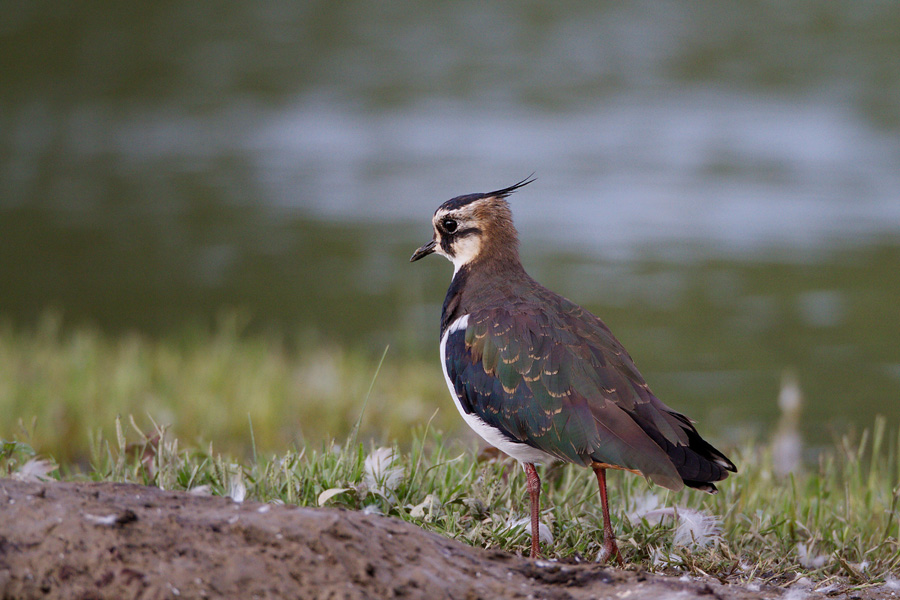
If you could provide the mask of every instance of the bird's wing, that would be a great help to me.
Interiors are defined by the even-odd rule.
[[[653,396],[628,354],[601,321],[566,299],[546,291],[548,296],[538,301],[470,312],[466,328],[448,333],[445,357],[447,373],[465,411],[473,413],[512,440],[522,442],[567,461],[585,465],[601,463],[639,471],[654,482],[674,490],[683,488],[683,480],[666,447],[680,448],[690,446],[687,420],[672,412]]]

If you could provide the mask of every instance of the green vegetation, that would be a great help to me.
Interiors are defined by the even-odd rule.
[[[117,415],[132,415],[144,430],[152,430],[154,422],[166,425],[173,436],[198,447],[213,439],[219,451],[242,457],[251,455],[248,418],[253,427],[257,452],[271,452],[346,436],[354,425],[384,348],[345,348],[313,335],[300,335],[291,343],[270,334],[245,334],[246,325],[237,314],[225,315],[211,331],[201,328],[187,329],[178,335],[158,339],[137,334],[114,337],[88,327],[64,328],[58,315],[46,314],[36,329],[22,330],[0,325],[0,437],[19,436],[43,455],[52,457],[64,465],[85,465],[91,453],[91,437],[101,429],[109,438]],[[435,425],[445,430],[457,430],[461,422],[449,403],[435,348],[433,355],[401,358],[393,350],[387,354],[360,426],[363,439],[410,441],[410,429],[429,420],[437,406],[447,407],[435,417]]]
[[[865,433],[859,441],[845,439],[836,447],[822,454],[817,466],[783,479],[773,473],[771,454],[766,447],[745,448],[734,453],[741,472],[723,483],[719,495],[711,496],[697,492],[672,493],[649,486],[642,478],[615,473],[611,478],[611,507],[625,561],[659,572],[705,574],[732,581],[788,583],[803,575],[822,586],[836,581],[858,587],[881,584],[900,568],[900,466],[897,453],[900,435],[888,435],[883,420],[877,420],[872,434]],[[115,441],[96,440],[91,469],[77,478],[136,483],[270,502],[334,506],[386,513],[472,545],[528,554],[528,531],[514,524],[528,514],[524,474],[512,460],[479,459],[477,452],[432,430],[419,428],[408,452],[396,448],[366,449],[364,444],[350,440],[313,449],[309,446],[237,463],[209,449],[183,448],[161,428],[148,437],[135,426],[117,421]],[[543,523],[549,524],[555,539],[543,549],[547,558],[593,561],[600,548],[602,522],[595,484],[588,470],[558,464],[544,470]],[[0,469],[7,473],[24,471],[33,451],[26,445],[9,442],[0,446]],[[669,519],[653,522],[661,507],[678,507],[681,527]]]
[[[241,336],[237,320],[225,320],[214,335],[197,331],[166,341],[135,336],[112,339],[87,329],[60,334],[58,321],[49,316],[35,334],[0,328],[0,474],[29,478],[44,475],[54,464],[36,462],[35,456],[57,460],[59,467],[51,477],[139,483],[268,502],[345,507],[388,514],[475,546],[527,553],[529,535],[520,522],[528,513],[524,474],[513,461],[499,459],[444,431],[456,431],[460,422],[454,411],[422,408],[447,405],[436,361],[395,360],[389,352],[373,380],[383,350],[346,351],[312,338],[295,349],[262,337]],[[879,418],[863,435],[843,437],[819,453],[817,461],[787,477],[775,474],[772,445],[746,442],[739,448],[723,446],[741,471],[721,484],[715,497],[693,491],[673,494],[629,474],[610,474],[611,509],[625,560],[657,572],[707,574],[730,581],[787,583],[804,575],[821,587],[837,582],[860,588],[895,580],[900,564],[900,435]],[[596,488],[590,471],[556,464],[543,470],[542,520],[553,534],[543,554],[563,560],[595,560],[603,533]]]

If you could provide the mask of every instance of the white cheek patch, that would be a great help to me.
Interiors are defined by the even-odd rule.
[[[471,262],[478,256],[481,246],[480,236],[476,234],[457,239],[452,247],[455,255],[449,258],[454,265],[454,275],[458,272],[461,267]]]
[[[435,252],[445,257],[454,264],[454,275],[465,265],[475,260],[481,250],[481,232],[473,227],[475,223],[472,218],[470,213],[441,210],[437,212],[433,218],[433,222],[436,242]],[[452,255],[445,251],[441,243],[446,234],[442,232],[438,225],[447,215],[457,221],[459,230],[470,228],[475,230],[459,238],[451,233],[452,247]]]

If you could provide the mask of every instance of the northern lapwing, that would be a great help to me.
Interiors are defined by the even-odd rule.
[[[519,259],[518,237],[506,197],[534,180],[527,178],[509,187],[488,193],[461,195],[439,205],[432,218],[433,238],[413,253],[411,263],[435,252],[451,260],[455,270],[443,306],[440,327],[440,353],[443,372],[453,400],[466,423],[483,439],[524,464],[531,504],[532,558],[539,556],[539,512],[540,480],[534,465],[560,460],[592,468],[597,477],[604,521],[603,556],[623,564],[612,529],[607,500],[606,469],[619,469],[638,474],[675,492],[687,486],[715,494],[715,483],[737,469],[727,457],[701,438],[689,418],[669,408],[654,396],[626,350],[599,318],[565,298],[540,285],[526,273]]]

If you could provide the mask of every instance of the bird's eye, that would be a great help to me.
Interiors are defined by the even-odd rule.
[[[444,230],[448,233],[454,233],[457,229],[458,226],[457,221],[451,218],[446,218],[441,221],[441,225]]]

